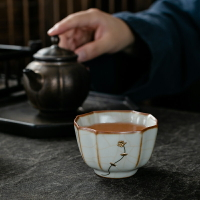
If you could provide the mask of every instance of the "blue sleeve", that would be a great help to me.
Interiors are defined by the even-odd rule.
[[[200,0],[158,0],[147,10],[139,13],[121,12],[113,15],[120,18],[126,22],[134,32],[136,32],[148,46],[150,50],[152,58],[151,62],[150,71],[147,76],[142,79],[139,83],[134,85],[125,93],[135,100],[139,101],[156,96],[164,94],[171,94],[178,93],[186,89],[189,85],[200,77]],[[134,64],[129,67],[134,67]]]

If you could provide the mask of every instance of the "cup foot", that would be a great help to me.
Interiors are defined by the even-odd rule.
[[[136,169],[132,171],[122,172],[110,172],[110,173],[103,171],[98,170],[94,170],[95,173],[99,176],[106,178],[111,178],[115,179],[116,177],[116,179],[121,178],[127,178],[133,175],[137,172],[138,169]]]

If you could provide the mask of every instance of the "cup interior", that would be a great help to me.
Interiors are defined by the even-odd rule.
[[[151,127],[157,125],[157,119],[150,114],[149,114],[133,111],[129,110],[131,111],[95,111],[81,115],[77,116],[75,119],[75,124],[80,128],[82,128],[90,126],[95,124],[104,123],[133,123],[138,125],[142,125],[146,127]]]

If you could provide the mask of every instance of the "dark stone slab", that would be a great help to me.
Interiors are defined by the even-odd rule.
[[[167,199],[196,200],[200,199],[200,114],[190,113],[156,108],[144,107],[143,112],[151,113],[159,120],[159,129],[155,149],[151,158],[145,167],[140,168],[134,176],[126,179],[107,179],[96,176],[93,172],[83,161],[79,152],[75,136],[61,138],[35,139],[0,133],[0,200],[8,199],[23,200],[21,199],[36,200],[44,199],[47,200],[65,199],[98,200],[135,199],[140,200],[159,199],[157,200]],[[17,130],[12,131],[17,133]]]
[[[28,101],[25,96],[17,96],[18,101],[11,100],[12,102],[7,102],[3,101],[4,105],[3,107],[0,101],[0,131],[13,134],[16,134],[17,132],[13,132],[13,129],[18,130],[18,135],[36,138],[60,137],[64,137],[69,135],[73,135],[74,128],[73,124],[75,116],[85,113],[98,110],[139,110],[139,107],[128,98],[128,97],[112,95],[95,92],[90,91],[88,96],[81,107],[79,107],[77,111],[72,113],[47,114],[46,115],[39,113],[39,111],[32,107]]]

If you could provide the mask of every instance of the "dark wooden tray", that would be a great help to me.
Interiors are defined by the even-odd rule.
[[[1,102],[0,113],[0,131],[13,134],[20,135],[37,138],[46,137],[53,137],[74,135],[73,121],[76,115],[89,112],[96,110],[139,110],[138,106],[137,106],[127,97],[118,96],[105,94],[94,92],[90,92],[87,98],[81,107],[78,109],[76,114],[72,114],[68,116],[52,117],[54,116],[44,116],[31,106],[25,97],[19,98],[13,102],[13,100],[10,104],[7,100],[3,107],[3,102]]]

